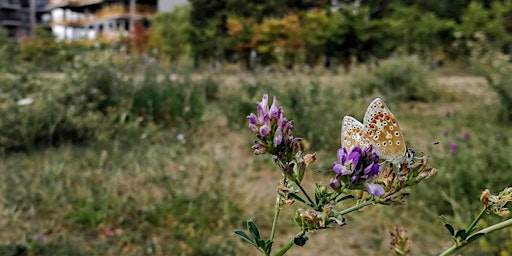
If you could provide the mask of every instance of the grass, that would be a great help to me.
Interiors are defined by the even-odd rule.
[[[337,143],[343,114],[362,118],[368,98],[352,99],[349,93],[345,95],[347,76],[326,73],[321,76],[272,74],[256,78],[250,74],[221,76],[197,75],[193,79],[213,79],[219,83],[218,98],[210,102],[199,126],[192,130],[163,129],[149,138],[135,139],[131,142],[113,140],[81,145],[65,144],[28,153],[5,153],[0,160],[0,255],[20,255],[23,251],[33,255],[254,255],[255,251],[232,236],[233,229],[244,229],[246,219],[253,218],[265,234],[269,233],[274,201],[274,191],[280,177],[270,158],[253,156],[250,147],[252,138],[245,127],[243,111],[229,108],[229,96],[241,95],[239,99],[254,103],[264,89],[275,90],[283,98],[288,90],[301,90],[310,81],[317,85],[321,94],[308,102],[321,103],[321,97],[340,97],[329,114],[334,130],[322,140]],[[381,255],[389,252],[389,230],[397,224],[408,228],[414,255],[433,255],[450,245],[450,239],[427,200],[414,192],[407,207],[375,207],[347,217],[349,226],[312,234],[309,241],[304,248],[293,247],[290,255],[327,255],[331,254],[356,255]],[[429,145],[443,138],[440,132],[450,126],[454,132],[470,131],[479,134],[477,119],[486,122],[498,131],[500,126],[485,118],[495,106],[495,95],[484,88],[481,78],[441,77],[440,98],[432,102],[394,102],[389,105],[399,120],[409,145]],[[319,161],[305,179],[328,182],[329,176],[315,171],[329,168],[335,157],[335,150],[319,150]],[[278,229],[276,247],[284,244],[298,231],[289,217],[293,210],[285,207]],[[446,146],[451,140],[445,139],[440,146],[425,146],[420,150],[433,156],[432,164],[450,156]],[[421,192],[429,191],[433,197],[439,188],[432,187],[452,171],[441,169],[441,175],[417,188]],[[243,84],[267,84],[273,82],[274,88],[256,87],[250,95],[242,91]],[[295,114],[303,119],[295,122],[314,122],[315,118]],[[456,113],[457,119],[446,119],[447,110]],[[321,113],[305,109],[314,116]],[[181,140],[176,137],[180,132],[185,137]],[[474,191],[476,202],[480,191]]]

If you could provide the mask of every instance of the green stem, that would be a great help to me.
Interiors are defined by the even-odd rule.
[[[483,237],[483,235],[487,235],[491,233],[507,227],[512,226],[512,218],[505,221],[496,224],[481,230],[470,236],[466,238],[466,240],[462,243],[458,245],[455,244],[440,254],[438,255],[441,256],[447,256],[451,255],[468,244],[470,243],[467,241],[475,241],[471,239],[478,235],[479,237],[474,238],[475,240],[481,237]]]
[[[316,205],[309,196],[306,192],[304,188],[297,182],[296,183],[298,187],[299,187],[302,192],[306,197],[310,203],[311,208],[312,207]]]
[[[340,212],[341,215],[345,215],[349,213],[360,209],[373,204],[375,202],[370,201],[366,201],[360,204],[355,205],[351,207],[341,211]]]
[[[278,219],[280,212],[281,207],[280,202],[281,204],[281,198],[279,194],[276,197],[276,201],[274,217],[272,227],[270,236],[270,240],[273,241],[274,239],[277,226]]]
[[[295,245],[295,241],[294,243],[295,237],[304,235],[305,232],[303,231],[298,234],[290,241],[280,250],[274,255],[277,256],[281,256],[285,254],[291,247]]]
[[[488,209],[488,207],[484,207],[481,211],[477,216],[478,217],[475,217],[473,221],[466,230],[466,232],[472,232],[472,231],[475,227],[480,219],[481,219],[484,214]]]

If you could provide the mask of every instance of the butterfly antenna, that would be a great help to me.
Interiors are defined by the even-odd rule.
[[[437,141],[433,143],[423,144],[417,147],[414,148],[417,149],[423,148],[429,146],[439,145],[440,143],[441,142]],[[423,151],[419,151],[421,152],[417,152],[419,153],[423,155],[424,155],[424,152]],[[416,151],[412,149],[409,150],[413,150],[414,153],[416,153]],[[419,157],[414,157],[417,158]]]

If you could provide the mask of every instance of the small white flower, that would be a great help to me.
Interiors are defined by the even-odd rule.
[[[22,99],[21,99],[17,101],[17,105],[20,106],[29,105],[33,103],[33,99],[31,98],[24,98]]]
[[[184,141],[185,139],[185,138],[184,134],[181,133],[177,135],[176,138],[180,141]]]

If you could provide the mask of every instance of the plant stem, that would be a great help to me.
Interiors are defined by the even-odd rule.
[[[274,239],[277,226],[278,219],[280,212],[281,207],[280,202],[281,202],[281,198],[279,194],[277,194],[276,199],[275,211],[274,216],[271,232],[270,236],[270,240],[273,241]]]
[[[466,230],[466,232],[472,232],[472,231],[475,227],[480,219],[481,219],[483,215],[488,209],[487,205],[486,208],[485,206],[469,226]]]
[[[299,187],[302,192],[306,197],[310,203],[311,208],[312,207],[316,205],[309,196],[306,192],[304,188],[297,182],[294,184],[297,184],[298,188]]]
[[[456,244],[452,246],[440,254],[438,255],[441,256],[447,256],[451,255],[468,244],[469,244],[468,240],[471,240],[474,236],[479,235],[480,237],[475,238],[475,240],[481,237],[484,237],[480,234],[486,235],[496,231],[507,227],[512,226],[512,218],[505,221],[496,224],[481,230],[472,235],[468,236],[464,242],[457,246]]]
[[[290,241],[280,250],[274,255],[277,256],[281,256],[285,254],[291,247],[295,245],[295,241],[294,243],[295,237],[304,235],[305,232],[303,231],[298,234]]]
[[[369,201],[367,201],[360,204],[355,205],[351,207],[341,211],[340,212],[341,215],[345,215],[349,213],[360,209],[373,204],[375,202]]]

